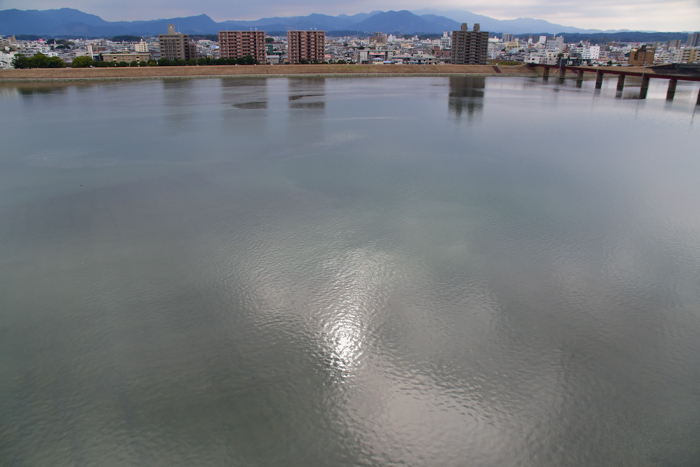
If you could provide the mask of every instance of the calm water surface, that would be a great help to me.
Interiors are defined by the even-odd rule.
[[[29,85],[0,87],[0,464],[9,466],[106,465],[374,466],[688,466],[700,463],[700,109],[694,107],[698,86],[680,83],[674,103],[665,104],[665,83],[652,82],[647,101],[638,100],[634,82],[616,99],[614,79],[597,95],[590,80],[582,88],[529,78],[473,78],[229,79],[153,81],[61,86]]]

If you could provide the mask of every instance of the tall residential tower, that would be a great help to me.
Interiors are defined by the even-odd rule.
[[[166,58],[170,60],[185,60],[196,59],[197,57],[196,45],[190,42],[189,35],[176,32],[175,25],[168,25],[168,34],[159,34],[159,40],[160,54],[161,58]]]
[[[265,64],[266,60],[265,31],[220,31],[218,36],[220,49],[220,58],[232,58],[236,59],[251,56],[260,64]]]
[[[288,31],[288,59],[290,64],[309,63],[323,63],[325,55],[325,31]]]
[[[462,23],[460,31],[453,31],[452,35],[451,54],[451,64],[487,64],[489,32],[480,32],[480,25],[476,23],[473,31],[468,31],[468,27],[466,23]]]

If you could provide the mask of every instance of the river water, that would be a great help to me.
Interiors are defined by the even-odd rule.
[[[674,103],[665,103],[665,83],[653,82],[646,101],[639,100],[634,82],[617,98],[613,79],[597,94],[593,84],[500,77],[308,78],[173,80],[70,85],[4,85],[0,95],[0,464],[16,466],[98,465],[385,466],[684,466],[700,464],[700,111],[695,108],[697,85],[679,84]]]

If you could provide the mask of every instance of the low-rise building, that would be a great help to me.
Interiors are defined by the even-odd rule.
[[[700,49],[696,48],[683,48],[679,49],[676,49],[674,55],[673,59],[673,63],[700,63]]]
[[[150,53],[103,53],[102,56],[104,61],[109,62],[114,62],[118,63],[123,62],[130,63],[134,61],[139,62],[143,61],[148,62],[151,58]]]
[[[630,65],[641,66],[652,65],[654,62],[655,48],[647,48],[645,44],[638,49],[631,49],[628,61]]]

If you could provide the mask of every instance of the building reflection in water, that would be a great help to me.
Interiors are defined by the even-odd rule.
[[[268,109],[268,104],[267,87],[268,83],[268,79],[252,78],[226,78],[221,80],[222,98],[224,103],[228,104],[237,109],[253,110]]]
[[[483,102],[486,77],[481,76],[463,76],[459,77],[449,77],[450,90],[448,104],[449,111],[457,121],[461,121],[463,115],[466,115],[466,122],[471,125],[482,118],[484,104]]]
[[[68,90],[68,86],[64,84],[53,85],[55,84],[48,85],[41,83],[18,83],[17,85],[7,88],[4,85],[2,91],[4,95],[6,89],[11,89],[13,93],[17,93],[23,97],[31,97],[41,95],[59,95],[66,94]]]
[[[311,77],[307,78],[290,78],[288,82],[289,89],[288,100],[290,109],[309,109],[323,112],[325,109],[325,77]]]

